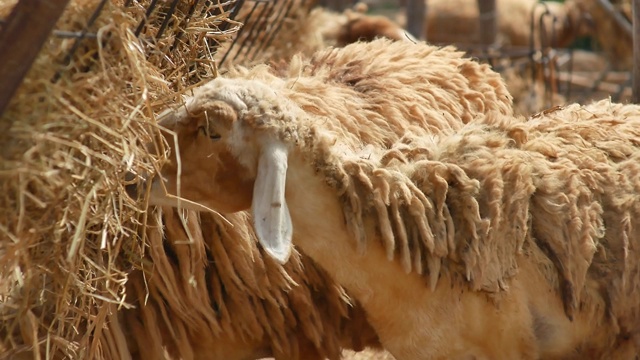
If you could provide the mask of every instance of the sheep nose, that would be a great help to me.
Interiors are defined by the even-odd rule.
[[[137,200],[138,196],[138,185],[136,181],[136,175],[128,171],[125,175],[125,182],[127,183],[125,186],[125,190],[128,196],[134,200]]]

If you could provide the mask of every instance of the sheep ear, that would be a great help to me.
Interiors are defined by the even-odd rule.
[[[288,163],[287,152],[285,145],[279,142],[271,142],[262,148],[262,152],[258,161],[258,169],[253,191],[252,209],[255,228],[259,241],[268,254],[283,264],[287,262],[291,253],[292,243],[292,226],[290,214],[285,199],[285,189],[286,175]]]

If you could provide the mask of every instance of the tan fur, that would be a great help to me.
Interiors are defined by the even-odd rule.
[[[342,46],[359,41],[371,41],[378,37],[382,37],[398,41],[415,41],[415,39],[402,28],[387,17],[383,16],[369,15],[364,14],[366,11],[346,11],[347,21],[340,29],[337,35],[336,42],[336,46]]]
[[[141,359],[252,359],[273,356],[277,359],[339,359],[341,348],[359,350],[366,346],[379,347],[377,336],[367,321],[359,304],[352,306],[343,289],[334,283],[310,258],[294,254],[291,260],[283,267],[272,260],[256,245],[254,233],[245,212],[227,215],[228,225],[210,214],[190,211],[185,213],[185,227],[174,209],[166,208],[157,214],[147,231],[150,247],[148,254],[150,261],[149,268],[133,273],[128,283],[128,293],[136,309],[121,311],[121,323],[129,332],[127,337],[134,355]]]
[[[226,101],[240,116],[229,129],[220,124],[221,141],[234,156],[233,165],[244,169],[243,176],[254,177],[257,155],[264,137],[285,142],[290,147],[286,195],[296,234],[295,243],[324,268],[361,303],[385,347],[399,359],[440,358],[534,359],[539,358],[631,358],[637,354],[640,277],[635,252],[640,234],[634,225],[640,211],[636,200],[640,187],[640,108],[602,102],[585,108],[575,105],[559,111],[544,113],[522,123],[492,111],[452,133],[443,131],[440,138],[425,137],[419,130],[394,145],[363,131],[348,136],[344,129],[349,123],[339,126],[327,119],[313,117],[317,109],[277,96],[278,87],[264,88],[256,82],[220,79],[213,82],[195,98]],[[183,179],[185,187],[209,187],[209,183],[195,178]],[[365,154],[353,146],[356,141],[373,145]],[[367,120],[355,118],[354,122],[371,127]],[[183,162],[189,164],[189,154],[182,153]],[[212,198],[193,199],[207,204]],[[180,115],[174,121],[191,122]],[[214,158],[207,166],[217,166]]]
[[[225,211],[250,206],[250,196],[229,197],[224,201],[213,200],[223,191],[240,191],[237,186],[225,189],[215,180],[222,171],[236,184],[250,183],[255,176],[256,157],[253,144],[245,148],[247,156],[236,157],[235,149],[225,141],[211,140],[207,136],[231,137],[232,143],[246,143],[248,135],[238,117],[251,128],[270,124],[275,116],[286,124],[291,116],[327,126],[348,139],[335,144],[334,149],[340,153],[351,154],[360,151],[367,157],[367,143],[375,149],[390,146],[408,131],[418,135],[448,134],[485,112],[511,113],[510,98],[498,76],[486,67],[463,58],[451,48],[440,49],[421,44],[401,44],[382,39],[369,44],[360,43],[343,48],[321,52],[308,62],[294,62],[289,69],[279,69],[276,76],[259,67],[252,70],[241,69],[231,76],[254,79],[218,79],[197,90],[186,106],[163,116],[162,124],[177,133],[182,163],[182,179],[200,178],[208,186],[190,189],[183,185],[181,195],[200,200],[216,209]],[[175,166],[168,166],[163,170],[170,191],[176,188]],[[169,204],[169,200],[162,197],[158,182],[154,182],[153,202]],[[343,251],[337,248],[336,262],[340,263],[355,250]],[[434,300],[434,306],[449,306],[449,301],[445,297]],[[328,234],[335,230],[319,225],[318,232]],[[451,354],[466,355],[469,349],[457,348]],[[485,298],[479,298],[464,306],[474,308]],[[295,141],[297,130],[291,127],[289,140]],[[200,152],[202,158],[189,157],[194,150]],[[383,272],[380,284],[393,273]],[[340,209],[330,215],[342,218]],[[361,259],[369,261],[377,259],[372,255]],[[237,112],[231,114],[221,102]],[[385,61],[384,56],[391,56],[393,61]],[[416,275],[416,285],[423,283]],[[496,348],[492,350],[498,354],[503,351]],[[307,234],[302,228],[298,234]],[[345,240],[341,246],[350,246]],[[306,139],[298,139],[302,145]]]
[[[342,49],[330,49],[319,53],[311,60],[298,59],[290,67],[272,72],[266,66],[232,72],[230,76],[254,78],[270,85],[268,91],[278,90],[322,122],[336,118],[346,126],[341,131],[363,137],[369,132],[371,143],[390,145],[406,131],[424,134],[451,132],[485,111],[511,112],[511,99],[499,76],[486,66],[461,58],[462,54],[451,48],[441,49],[424,45],[405,44],[392,46],[390,40],[378,40],[372,44],[358,44]],[[206,93],[214,88],[196,89],[196,94],[185,107],[163,117],[162,124],[176,131],[180,154],[198,154],[199,158],[189,157],[189,164],[183,161],[181,169],[183,178],[199,178],[210,185],[205,188],[181,187],[180,196],[189,199],[207,198],[217,200],[207,205],[224,213],[246,209],[252,200],[253,173],[247,171],[222,143],[212,141],[208,136],[227,135],[224,129],[236,121],[236,109],[211,97]],[[177,194],[178,151],[173,151],[169,162],[163,168],[168,193]],[[219,341],[201,342],[196,349],[204,346],[205,351],[214,351],[230,357],[235,355],[223,352],[226,345],[233,351],[236,342],[224,340],[225,334],[217,335]],[[362,345],[376,345],[377,339],[366,332],[366,321],[352,329],[354,335]],[[204,325],[190,325],[183,329],[200,334],[210,334]],[[258,338],[251,339],[259,352],[274,346]],[[350,119],[367,120],[368,127],[358,130],[358,124]],[[250,118],[252,114],[246,113],[245,120],[256,123],[263,121],[262,117]],[[164,193],[164,189],[155,182],[153,194]],[[176,149],[173,136],[165,136],[170,147]],[[173,205],[171,200],[155,199],[157,204]],[[187,306],[170,310],[178,313],[192,308]],[[158,335],[164,342],[172,340],[166,335]],[[271,104],[264,103],[263,111],[270,111]],[[417,102],[397,101],[406,97]],[[352,144],[359,144],[361,139],[354,137]],[[394,56],[393,62],[385,61],[385,57]],[[242,105],[231,99],[225,99],[237,106]],[[247,158],[242,160],[255,163],[256,159]],[[345,342],[344,347],[357,346]],[[323,345],[332,352],[334,347]],[[285,326],[283,332],[294,328]],[[192,344],[197,338],[189,337]],[[266,337],[274,342],[278,338]],[[172,352],[183,354],[179,349]],[[234,194],[230,198],[223,194]]]
[[[457,347],[467,349],[469,355],[491,358],[581,357],[634,359],[640,338],[638,294],[640,290],[639,267],[632,254],[640,234],[633,224],[640,211],[635,201],[640,185],[640,108],[603,102],[584,108],[575,105],[560,111],[541,115],[523,124],[507,125],[496,131],[473,123],[460,133],[436,142],[418,140],[402,143],[377,160],[336,156],[322,140],[306,155],[316,162],[325,161],[325,173],[343,200],[331,203],[329,190],[311,170],[308,159],[290,158],[290,207],[298,209],[293,222],[299,231],[309,231],[314,214],[305,209],[324,209],[321,214],[332,214],[342,206],[348,226],[344,227],[339,217],[323,216],[323,235],[312,243],[298,243],[321,264],[335,270],[336,278],[361,300],[384,344],[398,358],[421,358],[429,356],[458,357]],[[387,202],[383,217],[404,214],[394,222],[392,251],[404,262],[417,254],[424,255],[424,268],[445,257],[442,267],[429,268],[429,277],[440,276],[434,293],[418,291],[420,285],[391,265],[381,270],[381,247],[370,247],[365,260],[353,261],[347,247],[338,247],[338,241],[349,245],[351,235],[363,228],[367,239],[377,239],[388,250],[384,224],[374,199],[357,194],[378,194],[405,185],[405,195]],[[447,334],[458,334],[445,347],[432,339],[443,327],[435,315],[443,312],[460,323],[448,323]],[[496,282],[509,290],[492,296],[493,303],[479,300],[474,288]],[[514,327],[487,340],[481,338],[495,324],[509,324]],[[425,220],[433,234],[425,236],[409,229],[419,226]],[[438,302],[439,297],[460,302],[461,308],[450,310],[446,301]],[[455,274],[470,282],[456,291]],[[412,212],[416,199],[425,213]],[[335,177],[340,161],[346,174]],[[504,318],[487,317],[498,310]],[[382,182],[375,183],[380,173],[387,174]],[[398,334],[416,334],[418,341]],[[336,253],[348,252],[341,260],[336,260]],[[359,173],[348,173],[357,163]],[[423,309],[416,309],[410,304],[425,304]],[[358,185],[342,191],[349,182]],[[359,222],[360,213],[370,218]],[[354,216],[354,202],[360,205]]]
[[[256,67],[252,69],[238,69],[225,77],[234,78],[255,79],[267,84],[307,112],[319,117],[336,117],[344,124],[349,124],[348,118],[365,119],[371,128],[387,122],[396,137],[407,126],[416,124],[422,127],[410,130],[430,133],[459,128],[461,119],[464,124],[481,113],[495,111],[511,115],[511,97],[499,75],[491,70],[489,66],[463,57],[463,53],[452,47],[438,47],[407,42],[394,42],[387,39],[377,39],[369,43],[352,44],[343,48],[321,50],[308,59],[296,57],[285,68],[272,70],[267,67]],[[375,133],[369,137],[380,139],[390,135]],[[367,134],[354,126],[346,130]]]
[[[185,106],[161,115],[161,124],[178,133],[179,152],[194,153],[193,163],[203,164],[220,163],[215,166],[182,167],[182,177],[207,179],[210,185],[207,189],[182,188],[180,195],[188,199],[212,199],[208,205],[223,212],[237,211],[251,203],[251,188],[255,174],[242,168],[255,169],[256,156],[233,160],[226,145],[198,135],[202,126],[213,117],[206,114],[222,111],[217,108],[221,100],[243,115],[245,121],[258,126],[264,121],[265,113],[277,116],[314,118],[341,136],[340,147],[347,152],[367,152],[366,144],[376,147],[388,147],[406,133],[428,136],[454,131],[481,114],[492,112],[512,114],[511,99],[500,76],[485,65],[463,58],[461,53],[450,47],[440,48],[426,45],[391,41],[387,39],[378,39],[370,43],[356,43],[343,48],[322,50],[309,60],[297,58],[285,69],[272,69],[266,66],[258,66],[251,69],[237,68],[224,79],[217,79],[195,90]],[[163,169],[168,193],[177,194],[177,150],[171,154],[173,161]],[[227,198],[215,182],[210,179],[226,179],[243,196]],[[233,90],[252,98],[258,107],[248,108]],[[217,133],[229,132],[218,122],[209,132]],[[153,190],[158,200],[164,189],[157,183]],[[228,161],[210,160],[211,152]],[[219,113],[219,121],[235,115]],[[245,141],[239,133],[234,141]],[[166,136],[171,147],[173,142],[172,136]],[[227,177],[229,173],[234,174],[234,181]]]

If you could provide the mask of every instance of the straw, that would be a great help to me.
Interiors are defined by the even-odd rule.
[[[240,24],[231,21],[224,32],[218,30],[226,20],[228,12],[214,14],[204,1],[191,10],[191,2],[159,2],[142,25],[139,38],[133,32],[140,26],[151,1],[134,2],[127,8],[122,1],[108,1],[98,14],[94,12],[100,1],[78,0],[70,3],[56,26],[57,33],[88,33],[83,39],[51,35],[0,121],[10,123],[9,129],[0,136],[0,359],[11,359],[26,355],[30,358],[117,359],[127,352],[121,328],[106,325],[114,319],[117,309],[129,306],[125,284],[132,269],[141,268],[145,251],[144,228],[147,214],[142,202],[136,202],[125,195],[125,173],[154,173],[167,159],[165,147],[159,139],[154,115],[176,101],[185,90],[216,75],[211,41],[225,42]],[[0,17],[7,15],[14,2],[2,2],[0,6]],[[90,28],[84,27],[94,13],[98,15]],[[155,38],[162,27],[162,37]]]

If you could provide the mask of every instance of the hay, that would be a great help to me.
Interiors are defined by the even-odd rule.
[[[309,55],[327,46],[320,30],[320,20],[310,12],[316,1],[312,0],[291,0],[289,1],[276,1],[268,2],[246,1],[237,17],[238,21],[247,23],[246,27],[236,34],[236,41],[234,45],[230,42],[224,43],[216,55],[217,59],[224,60],[222,68],[228,68],[234,65],[253,65],[268,62],[289,61],[297,52]],[[258,14],[269,14],[263,18],[258,19]]]
[[[135,336],[141,359],[162,359],[163,344],[173,359],[200,359],[205,358],[228,359],[260,358],[261,350],[280,359],[294,359],[321,358],[338,359],[341,346],[354,349],[377,344],[377,337],[366,321],[361,308],[350,306],[343,289],[335,284],[327,274],[307,256],[295,253],[284,267],[271,258],[258,246],[249,215],[243,212],[226,215],[230,225],[213,217],[210,213],[184,212],[184,222],[175,210],[163,209],[150,218],[150,223],[156,225],[147,228],[149,244],[148,257],[151,261],[143,271],[133,272],[127,286],[140,309],[122,311],[125,326]]]
[[[152,172],[166,160],[161,145],[157,156],[151,155],[143,145],[156,139],[154,111],[175,99],[178,93],[215,74],[210,47],[212,41],[225,41],[237,27],[233,22],[226,33],[211,31],[224,22],[228,14],[214,15],[216,11],[205,11],[204,4],[197,8],[188,24],[182,21],[188,8],[186,2],[178,7],[159,40],[153,40],[162,25],[161,17],[151,16],[143,28],[139,39],[133,34],[150,1],[144,1],[124,10],[123,1],[108,2],[90,30],[98,36],[85,38],[67,65],[64,60],[76,39],[50,37],[1,120],[8,128],[1,133],[0,198],[0,358],[15,358],[32,354],[33,358],[123,359],[129,357],[125,336],[115,320],[117,308],[128,307],[127,278],[132,269],[142,267],[145,242],[139,235],[146,221],[146,213],[124,194],[125,172]],[[69,4],[56,28],[65,31],[81,31],[99,2],[77,0]],[[12,2],[0,3],[0,15],[8,13]],[[179,28],[186,25],[186,32],[180,33]]]

